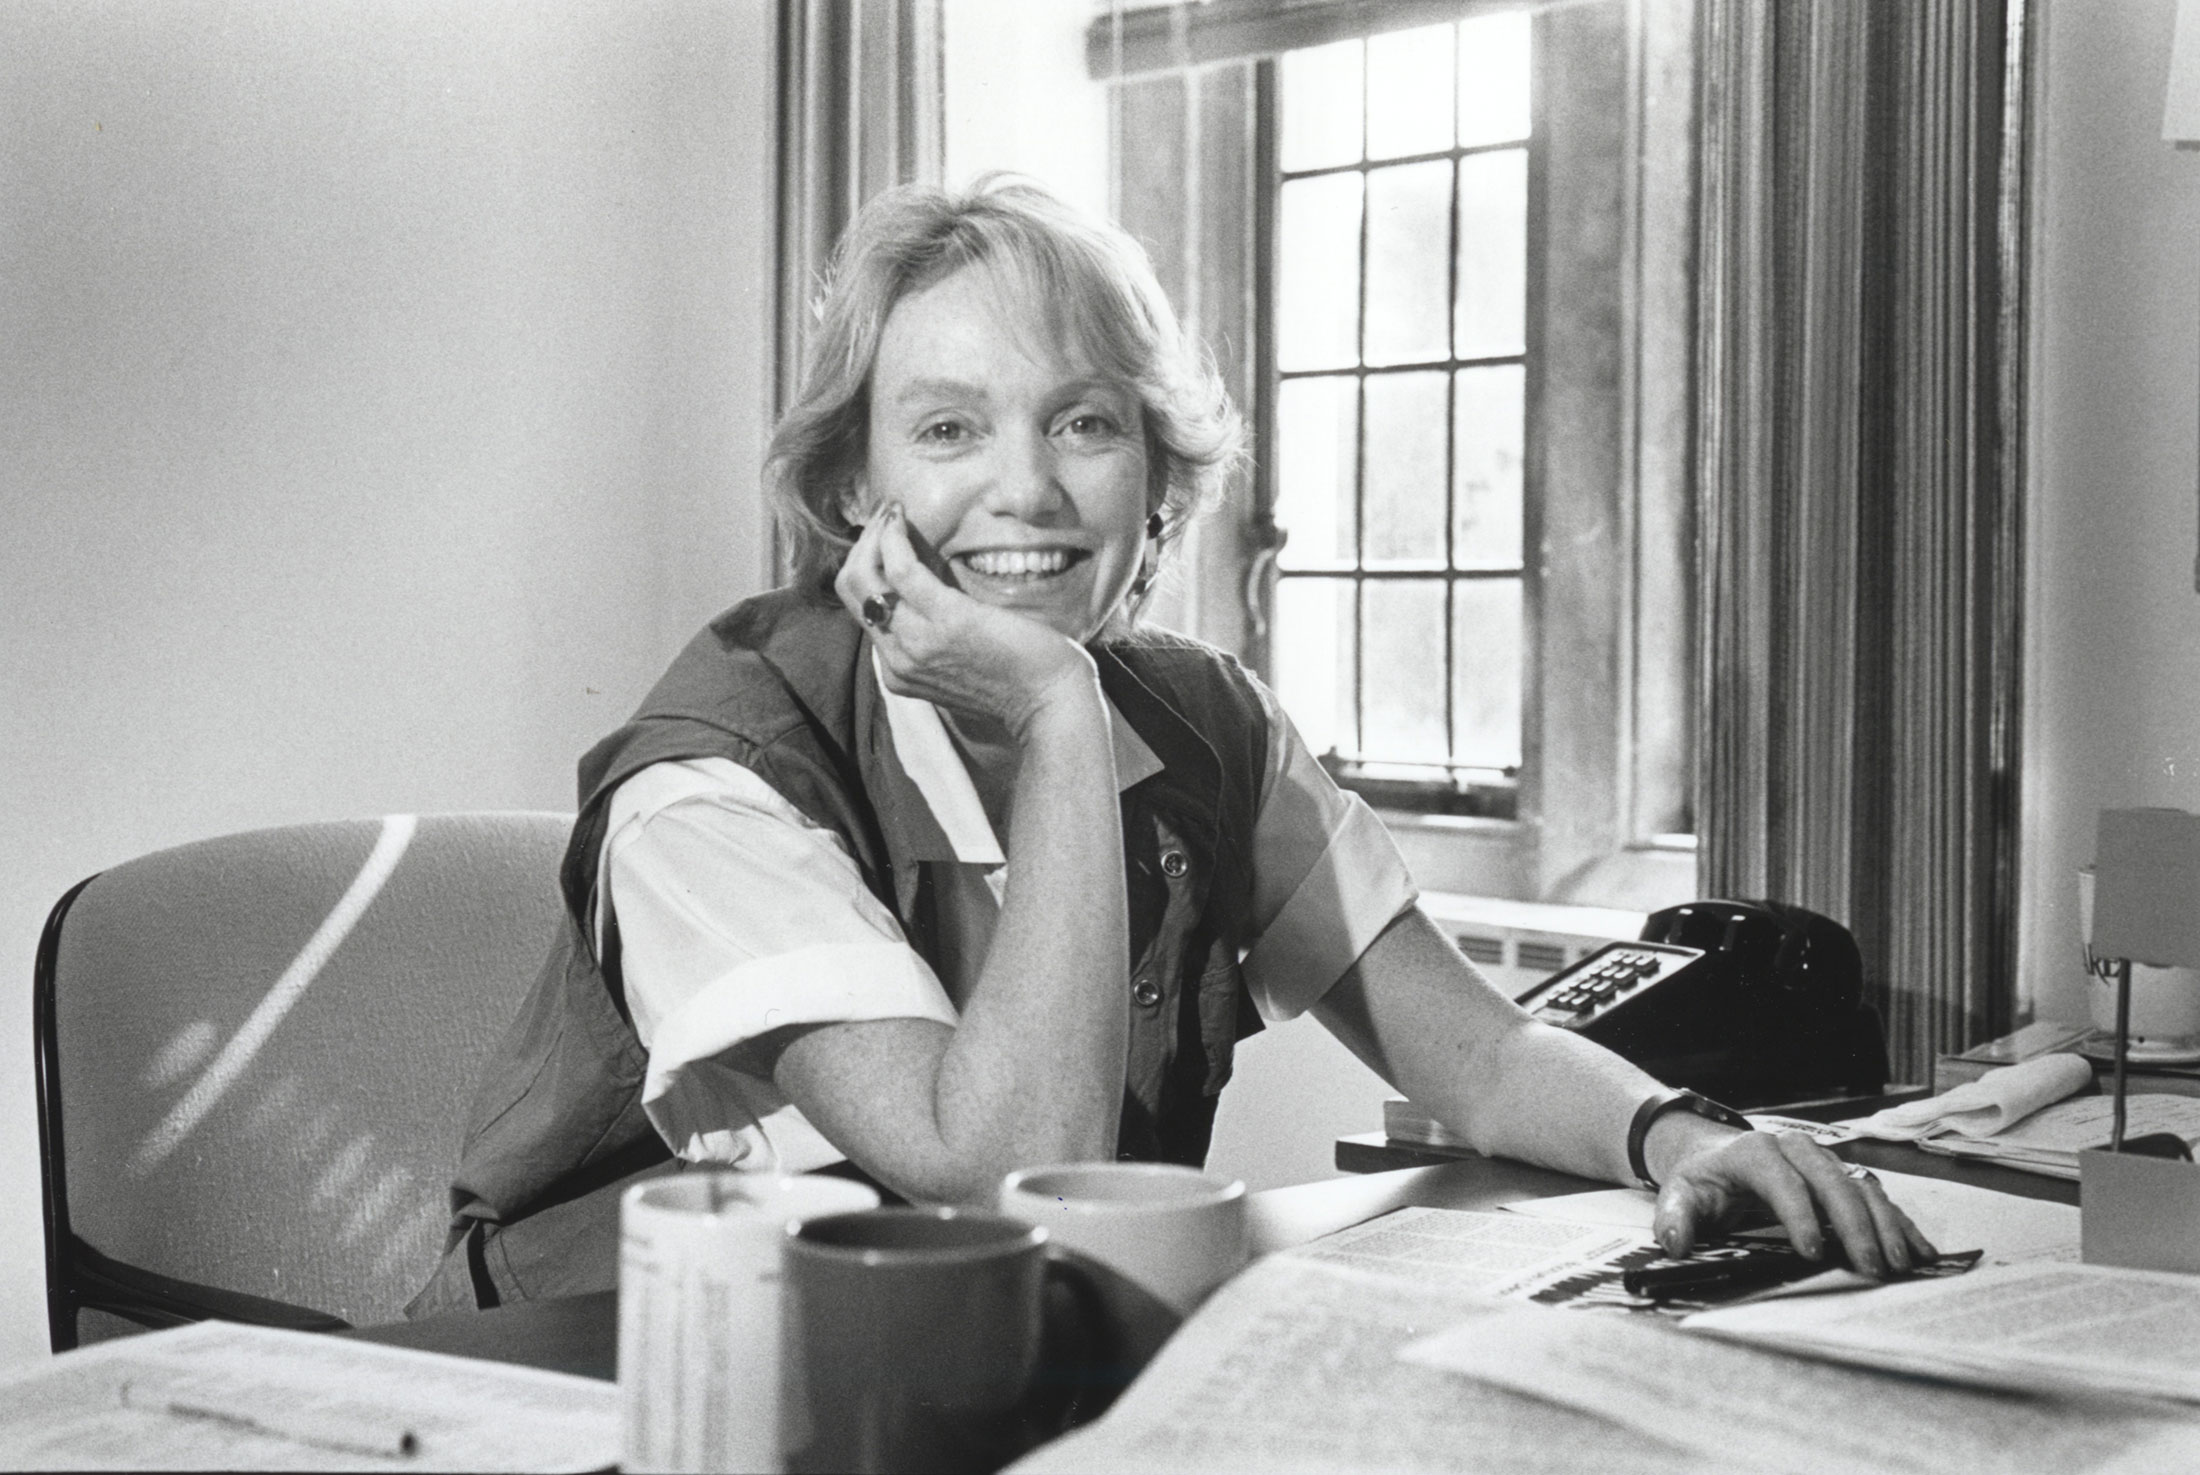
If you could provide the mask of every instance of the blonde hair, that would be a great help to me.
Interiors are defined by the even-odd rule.
[[[766,486],[790,549],[796,582],[809,588],[829,584],[857,533],[847,515],[867,459],[870,381],[885,323],[898,302],[970,266],[984,266],[1030,325],[1057,341],[1075,343],[1099,370],[1135,391],[1141,403],[1150,479],[1149,508],[1161,515],[1164,541],[1171,541],[1215,492],[1241,446],[1241,422],[1205,352],[1185,337],[1142,249],[1123,230],[1086,217],[1028,179],[988,174],[960,193],[910,184],[874,196],[844,233],[816,307],[816,326],[797,396],[775,428],[765,466]]]

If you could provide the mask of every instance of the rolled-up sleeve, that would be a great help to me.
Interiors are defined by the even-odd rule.
[[[815,825],[754,774],[723,758],[654,764],[625,781],[613,795],[604,845],[597,929],[616,929],[628,1006],[649,1058],[642,1105],[674,1153],[689,1161],[733,1163],[751,1159],[758,1149],[792,1172],[840,1157],[772,1086],[768,1061],[746,1056],[738,1047],[789,1026],[891,1018],[923,1018],[953,1025],[957,1013],[932,969],[908,946],[896,918],[871,894],[838,836]]]
[[[1417,900],[1417,889],[1391,835],[1361,799],[1339,789],[1313,756],[1272,695],[1260,687],[1269,727],[1268,767],[1255,826],[1247,952],[1242,969],[1253,1000],[1265,1019],[1279,1021],[1295,1017],[1320,1000],[1389,924]]]

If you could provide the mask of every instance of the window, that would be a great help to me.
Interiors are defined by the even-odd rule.
[[[1522,753],[1524,432],[1527,351],[1530,22],[1514,12],[1286,52],[1280,59],[1275,292],[1269,318],[1275,341],[1274,518],[1284,538],[1277,559],[1269,677],[1309,743],[1339,777],[1395,804],[1511,818]]]
[[[1695,28],[1693,0],[1575,0],[1559,5],[1423,0],[1373,6],[1346,0],[1210,0],[1102,16],[1087,31],[1087,67],[1113,99],[1114,205],[1255,422],[1256,467],[1217,520],[1194,531],[1178,590],[1157,604],[1161,619],[1241,653],[1271,680],[1317,754],[1383,812],[1425,888],[1505,898],[1647,908],[1693,895],[1692,457]]]

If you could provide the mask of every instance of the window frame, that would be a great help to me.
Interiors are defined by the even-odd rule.
[[[1605,7],[1536,7],[1535,115],[1529,151],[1530,280],[1524,545],[1523,767],[1512,818],[1448,813],[1425,797],[1364,785],[1427,890],[1648,909],[1695,894],[1695,839],[1672,821],[1693,795],[1694,625],[1682,596],[1693,575],[1692,499],[1694,0],[1613,0]],[[1113,83],[1119,219],[1149,242],[1169,286],[1172,231],[1151,207],[1151,179],[1124,180],[1123,140],[1145,141],[1139,108],[1173,105],[1156,78],[1181,78],[1186,170],[1196,176],[1199,135],[1216,130],[1215,90],[1244,90],[1251,247],[1241,276],[1260,314],[1231,387],[1249,407],[1256,453],[1252,475],[1187,549],[1179,598],[1158,601],[1155,616],[1234,651],[1265,673],[1276,570],[1274,435],[1278,378],[1267,320],[1274,293],[1279,121],[1276,52],[1523,6],[1467,0],[1372,6],[1347,0],[1211,0],[1098,18],[1086,34],[1093,76]],[[1586,177],[1563,152],[1552,108],[1566,108],[1611,126],[1594,215],[1602,255],[1553,270],[1552,242],[1575,243],[1577,202],[1551,184]],[[1548,352],[1549,302],[1580,297],[1567,271],[1598,274],[1606,341],[1572,358]],[[1560,57],[1579,44],[1605,47],[1627,79],[1627,108],[1612,110],[1609,84],[1564,89]],[[1227,191],[1210,177],[1188,186],[1182,208],[1195,215]],[[1213,345],[1230,336],[1194,303],[1190,325]],[[1576,434],[1583,398],[1602,395],[1595,436]],[[1206,296],[1217,296],[1214,261],[1196,262]],[[1174,228],[1175,241],[1204,236],[1196,224]],[[1552,492],[1554,485],[1591,488],[1574,497]]]

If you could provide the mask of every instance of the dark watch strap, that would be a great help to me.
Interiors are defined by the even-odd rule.
[[[1648,1132],[1656,1120],[1670,1111],[1681,1110],[1745,1131],[1753,1129],[1743,1114],[1690,1090],[1669,1088],[1652,1095],[1644,1100],[1635,1113],[1628,1130],[1627,1151],[1629,1170],[1644,1187],[1655,1189],[1659,1186],[1649,1171],[1644,1152]]]

